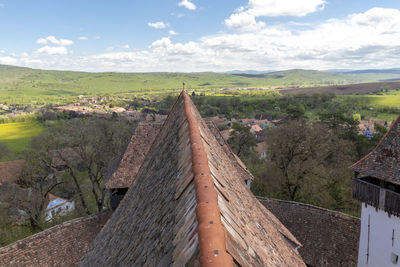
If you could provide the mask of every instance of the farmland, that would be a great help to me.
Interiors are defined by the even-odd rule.
[[[8,157],[2,160],[9,160],[13,159],[29,144],[32,137],[37,135],[43,131],[43,126],[37,122],[27,121],[29,122],[24,122],[10,123],[0,124],[0,143],[5,143],[12,149],[12,154]]]
[[[178,93],[182,87],[183,81],[189,91],[194,90],[198,92],[219,92],[219,88],[242,87],[257,87],[286,86],[294,85],[302,87],[351,84],[357,83],[376,82],[385,79],[397,79],[399,74],[388,73],[372,74],[343,74],[309,70],[291,70],[255,75],[243,74],[197,73],[96,73],[63,71],[41,70],[3,65],[0,65],[0,103],[11,103],[21,105],[43,106],[51,104],[56,105],[71,103],[80,95],[91,96],[115,95],[127,97],[139,96],[144,97],[160,96],[172,93]]]

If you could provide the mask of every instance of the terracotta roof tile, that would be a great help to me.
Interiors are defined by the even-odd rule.
[[[351,166],[349,168],[364,175],[366,175],[390,182],[397,184],[400,184],[400,115],[392,124],[390,128],[385,135],[380,141],[376,147],[367,155]]]
[[[360,219],[355,217],[338,212],[317,207],[302,203],[272,199],[257,197],[257,199],[281,221],[299,240],[304,245],[299,250],[300,254],[307,265],[312,266],[347,266],[345,267],[357,266],[358,252],[360,232]]]
[[[0,185],[7,182],[9,183],[13,182],[18,178],[21,173],[24,162],[24,160],[13,160],[15,161],[1,162],[0,163]]]
[[[218,245],[212,254],[224,257],[224,264],[230,257],[223,250],[223,245],[236,262],[246,266],[305,266],[295,247],[300,244],[281,223],[278,219],[258,202],[245,185],[242,178],[238,176],[234,165],[239,163],[232,160],[209,129],[188,97],[184,100],[184,93],[178,99],[148,153],[135,178],[135,185],[130,188],[111,218],[93,242],[89,250],[82,259],[80,266],[124,266],[129,265],[142,266],[197,265],[205,259],[210,264],[207,251]],[[226,230],[225,235],[217,230],[219,238],[214,239],[210,238],[207,232],[220,222]],[[192,113],[196,123],[187,117],[184,106]],[[205,154],[199,156],[192,150],[200,148]],[[197,177],[207,173],[210,177],[203,181]],[[194,124],[196,124],[200,135],[196,137]],[[203,190],[211,192],[211,196],[202,193]],[[198,226],[205,219],[206,225]],[[197,171],[193,163],[197,165],[201,167]],[[218,203],[212,204],[215,196]],[[208,204],[213,205],[212,209],[207,208]]]
[[[61,224],[48,229],[4,247],[0,248],[0,266],[17,267],[23,266],[28,267],[36,267],[59,266],[71,267],[77,265],[80,259],[87,249],[90,243],[98,233],[110,216],[110,210],[105,212],[82,218],[78,218]]]

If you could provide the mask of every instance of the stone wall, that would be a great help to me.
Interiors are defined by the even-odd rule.
[[[299,251],[306,264],[310,266],[357,266],[358,249],[360,230],[360,219],[339,212],[328,210],[313,206],[301,203],[257,197],[258,200],[280,220],[303,245]]]
[[[0,266],[72,266],[76,266],[84,252],[86,251],[89,245],[107,221],[111,214],[110,210],[101,213],[82,218],[78,218],[58,225],[16,242],[6,247],[0,248]]]

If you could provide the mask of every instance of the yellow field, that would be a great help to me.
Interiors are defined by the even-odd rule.
[[[0,143],[4,143],[8,145],[13,152],[12,158],[19,153],[25,148],[29,145],[31,138],[41,133],[43,129],[43,126],[36,122],[19,122],[15,123],[10,123],[0,124]]]
[[[388,107],[395,107],[399,108],[400,106],[400,95],[370,95],[372,96],[368,96],[371,100],[373,104],[373,105],[377,106]]]

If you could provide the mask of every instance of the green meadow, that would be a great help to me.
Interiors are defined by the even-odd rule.
[[[200,92],[220,92],[218,89],[232,87],[263,87],[296,85],[304,87],[323,85],[348,84],[378,81],[384,79],[396,78],[399,74],[342,74],[311,70],[304,70],[298,69],[254,75],[244,74],[225,74],[208,72],[200,73],[115,73],[111,72],[103,73],[96,73],[65,71],[42,70],[0,65],[0,103],[11,103],[25,105],[43,106],[51,104],[56,105],[74,102],[79,95],[91,96],[108,95],[149,97],[154,96],[161,96],[172,93],[178,93],[182,88],[182,82],[186,82],[186,90]]]
[[[39,134],[43,131],[43,127],[40,123],[36,122],[28,121],[29,122],[24,122],[8,123],[0,124],[0,143],[4,143],[8,145],[12,151],[12,154],[8,157],[2,160],[11,160],[16,158],[22,150],[28,146],[31,140],[31,138]]]

